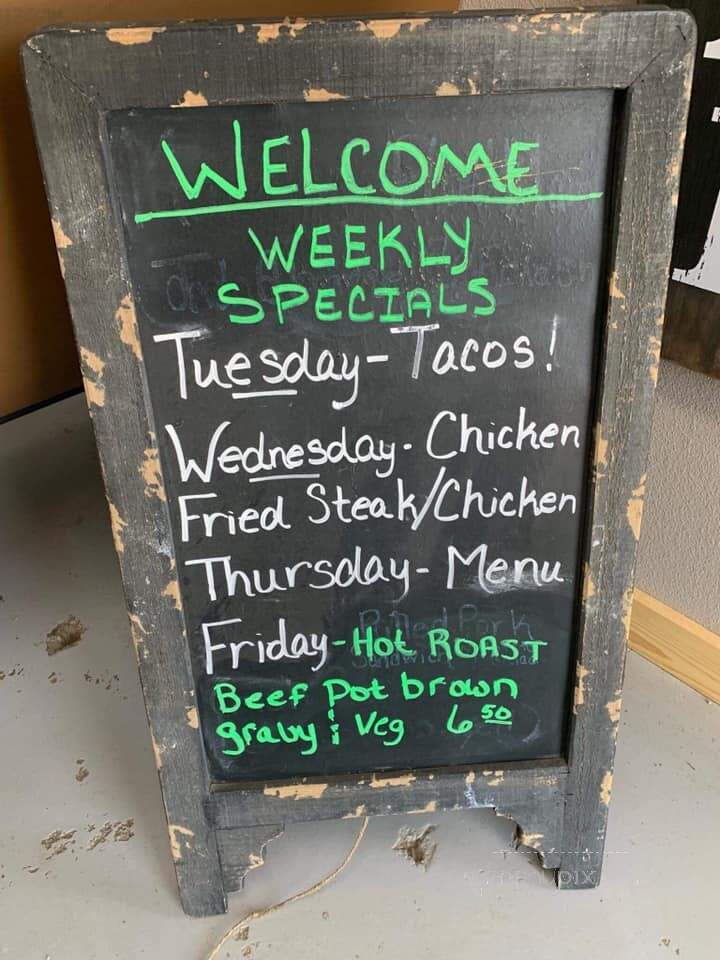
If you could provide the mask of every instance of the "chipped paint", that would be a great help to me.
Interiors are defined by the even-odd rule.
[[[386,787],[396,787],[407,786],[414,782],[416,778],[411,772],[407,774],[400,776],[384,778],[373,777],[370,782],[370,787],[376,789]]]
[[[124,552],[123,531],[127,524],[126,523],[113,503],[108,501],[111,523],[112,534],[116,551],[119,554]]]
[[[417,814],[437,811],[437,800],[430,800],[424,807],[416,808],[407,811],[408,814]]]
[[[601,466],[606,467],[608,464],[608,440],[604,437],[602,423],[596,424],[595,449],[595,455],[594,462],[596,468]]]
[[[579,663],[577,668],[576,681],[576,685],[574,695],[574,703],[573,712],[577,714],[578,708],[585,704],[585,680],[590,672],[586,667]]]
[[[245,25],[240,23],[236,25],[236,31],[239,35],[245,32]]]
[[[540,849],[545,834],[539,833],[526,833],[519,829],[518,834],[518,844],[535,849]]]
[[[321,797],[327,789],[328,783],[309,783],[307,784],[293,784],[276,787],[265,787],[263,792],[265,796],[276,797],[276,798],[302,800],[303,799],[316,799]]]
[[[474,771],[470,771],[467,775],[465,779],[466,786],[472,785],[475,781],[476,777],[476,773]]]
[[[175,108],[198,107],[203,107],[208,106],[208,101],[204,94],[199,91],[195,92],[189,89],[188,88],[183,95],[182,99],[176,104],[171,104],[171,107]]]
[[[197,707],[193,706],[186,709],[186,718],[187,724],[190,728],[195,729],[199,729],[199,720]]]
[[[168,830],[173,861],[178,862],[182,860],[182,851],[178,834],[182,837],[192,838],[195,836],[193,831],[188,828],[181,826],[168,823]],[[191,849],[190,839],[186,839],[185,843],[186,849]]]
[[[282,22],[275,22],[277,23],[261,24],[254,24],[258,27],[257,42],[261,44],[279,39]]]
[[[94,353],[83,347],[81,349],[81,358],[84,364],[98,377],[102,376],[106,363]]]
[[[162,592],[162,595],[171,598],[176,609],[181,610],[180,590],[177,578],[173,578],[166,586]]]
[[[356,21],[358,31],[370,31],[376,39],[381,41],[395,38],[399,33],[403,25],[407,26],[410,33],[429,22],[429,18],[406,18],[404,19],[383,19],[363,21]]]
[[[360,804],[355,808],[354,812],[350,812],[344,815],[341,819],[351,819],[360,817],[366,815],[366,808],[365,804]]]
[[[264,858],[262,855],[254,853],[250,853],[248,859],[248,870],[256,869],[264,864]]]
[[[162,759],[165,749],[164,745],[158,744],[151,728],[151,739],[153,751],[155,759],[156,767],[158,771],[163,767],[163,759]]]
[[[491,770],[487,769],[482,771],[482,775],[486,778],[487,785],[492,786],[496,786],[500,784],[504,781],[504,770]]]
[[[147,633],[144,628],[137,614],[128,611],[131,630],[131,637],[138,661],[141,659],[141,654]]]
[[[609,805],[612,790],[613,780],[613,774],[611,771],[607,771],[602,780],[600,790],[600,800],[605,806]]]
[[[293,39],[310,24],[303,18],[296,18],[292,20],[287,16],[283,21],[271,23],[258,23],[252,24],[258,28],[258,33],[256,39],[258,43],[265,43],[279,39],[282,29],[286,31],[286,35]]]
[[[126,294],[121,300],[115,315],[119,328],[121,341],[131,349],[137,359],[142,361],[142,353],[138,333],[135,310],[133,301],[130,295]]]
[[[334,100],[343,100],[348,98],[345,95],[327,90],[328,89],[320,87],[318,88],[310,88],[303,91],[303,95],[306,102],[324,102]]]
[[[144,450],[144,459],[139,471],[144,481],[145,486],[144,491],[146,497],[150,498],[154,496],[162,501],[166,501],[166,496],[160,468],[159,455],[156,447],[149,447]]]
[[[596,588],[590,570],[589,564],[586,561],[585,566],[584,580],[583,599],[588,600],[596,596]]]
[[[133,27],[111,28],[106,30],[105,35],[110,42],[118,43],[124,45],[130,45],[145,44],[151,42],[156,34],[164,33],[167,27],[162,26],[158,27]]]
[[[622,620],[626,641],[629,635],[631,626],[632,611],[634,592],[634,588],[630,587],[623,595],[623,611]]]
[[[627,518],[635,540],[639,540],[645,494],[646,478],[646,474],[642,474],[639,485],[634,489],[628,504],[627,511]]]
[[[448,81],[444,81],[436,88],[435,93],[436,96],[460,96],[460,91],[457,85]]]
[[[662,341],[660,337],[652,336],[649,342],[650,365],[649,374],[654,386],[657,385],[661,347]]]
[[[621,710],[622,697],[606,703],[606,709],[612,725],[616,725],[619,721]]]
[[[103,407],[105,402],[105,389],[102,379],[105,363],[94,353],[85,348],[80,347],[81,364],[91,372],[87,373],[83,372],[83,380],[88,404]]]
[[[58,220],[54,218],[52,220],[52,225],[56,248],[60,251],[72,246],[72,240],[67,236]]]
[[[609,293],[611,298],[621,301],[626,301],[626,296],[619,284],[619,280],[618,271],[614,271],[611,277]],[[621,309],[625,309],[624,305],[621,302]]]

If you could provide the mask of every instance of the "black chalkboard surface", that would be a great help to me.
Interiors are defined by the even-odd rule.
[[[599,883],[612,780],[648,443],[694,44],[693,20],[680,11],[644,10],[245,23],[195,23],[50,29],[28,40],[23,52],[32,109],[97,442],[183,906],[196,916],[220,912],[289,822],[488,807],[517,821],[517,842],[534,849],[562,888],[595,887]]]
[[[119,112],[108,118],[110,150],[169,508],[205,744],[214,778],[235,780],[559,756],[563,752],[586,479],[613,97],[609,90],[462,98]]]

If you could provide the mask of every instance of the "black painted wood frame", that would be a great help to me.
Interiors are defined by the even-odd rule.
[[[620,707],[635,558],[645,483],[645,466],[695,42],[693,18],[681,11],[647,8],[631,11],[482,15],[476,13],[379,20],[305,20],[264,23],[172,23],[149,26],[52,27],[28,39],[22,52],[57,244],[79,346],[88,402],[104,472],[110,512],[168,822],[169,837],[184,909],[194,916],[225,912],[227,892],[240,889],[246,871],[262,861],[265,845],[291,821],[485,807],[518,822],[518,842],[533,847],[564,889],[596,886],[600,878]],[[614,87],[620,102],[596,415],[594,460],[568,756],[553,762],[511,764],[496,768],[440,769],[212,789],[199,731],[177,574],[172,554],[168,511],[121,236],[107,184],[103,143],[105,113],[114,109],[434,95],[478,96],[506,92]]]

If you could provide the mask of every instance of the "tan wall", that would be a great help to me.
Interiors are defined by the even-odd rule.
[[[720,382],[667,361],[660,364],[647,484],[647,495],[639,550],[636,583],[638,587],[711,630],[720,634]]]
[[[17,52],[23,39],[49,23],[180,19],[195,16],[206,18],[270,17],[314,13],[320,15],[354,13],[359,8],[368,13],[399,12],[412,5],[405,0],[225,0],[210,0],[202,4],[188,0],[127,0],[122,5],[101,0],[71,0],[53,5],[41,0],[0,0],[2,27],[0,38],[0,204],[2,215],[0,234],[0,289],[3,298],[0,313],[0,416],[49,398],[80,385],[76,353],[54,246]],[[431,0],[436,10],[455,9],[456,0]]]

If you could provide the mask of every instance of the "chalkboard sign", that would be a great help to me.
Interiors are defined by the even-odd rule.
[[[190,913],[217,912],[286,821],[489,805],[517,819],[520,842],[533,846],[564,887],[594,886],[599,879],[619,706],[635,544],[639,530],[648,423],[692,53],[692,24],[684,14],[655,12],[194,25],[54,30],[29,40],[24,54],[59,249],[77,330],[90,410],[94,418],[184,905]]]

